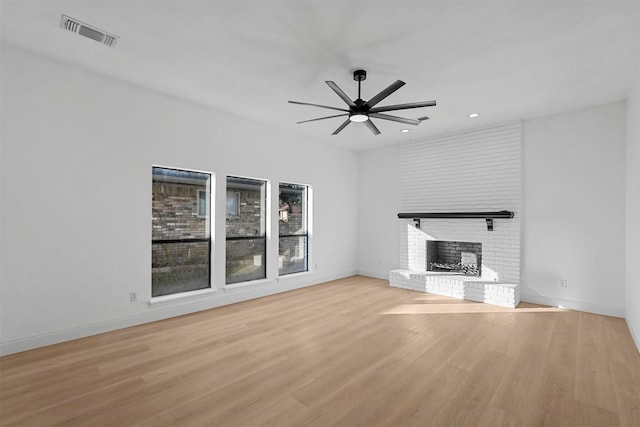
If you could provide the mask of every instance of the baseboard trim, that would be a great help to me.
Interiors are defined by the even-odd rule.
[[[572,300],[553,297],[553,298],[541,295],[521,292],[520,298],[521,302],[525,302],[550,306],[591,313],[623,318],[625,318],[624,307],[615,307]]]
[[[629,317],[625,315],[625,320],[626,322],[632,338],[634,342],[639,353],[640,353],[640,335],[637,334],[637,331],[635,331],[632,325],[629,321]]]
[[[203,295],[198,299],[177,300],[173,303],[164,303],[158,307],[151,307],[146,303],[148,311],[125,317],[87,325],[80,326],[0,343],[0,356],[17,353],[112,331],[215,308],[226,305],[276,294],[315,285],[356,275],[356,270],[338,274],[316,277],[314,281],[310,282],[303,281],[310,276],[299,277],[300,280],[289,280],[275,281],[269,285],[235,289],[231,292],[226,292],[220,288],[217,292]]]
[[[357,270],[357,275],[360,275],[375,278],[388,280],[389,278],[389,273],[388,271],[383,273],[376,272],[364,270]]]

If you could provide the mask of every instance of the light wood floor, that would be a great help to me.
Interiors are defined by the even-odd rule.
[[[0,425],[42,426],[65,425],[94,426],[442,426],[640,426],[640,357],[623,319],[525,304],[514,310],[388,287],[387,281],[358,276],[316,286],[0,358]]]

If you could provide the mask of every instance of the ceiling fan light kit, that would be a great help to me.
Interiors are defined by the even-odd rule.
[[[366,79],[366,71],[360,69],[353,72],[353,79],[358,82],[358,95],[357,99],[353,100],[332,81],[326,81],[327,85],[347,104],[348,109],[317,104],[295,101],[289,101],[289,103],[316,107],[334,110],[343,112],[344,113],[296,122],[299,124],[339,117],[349,116],[331,135],[336,135],[352,122],[356,122],[363,123],[375,136],[381,133],[370,119],[374,118],[398,122],[406,124],[417,125],[429,118],[425,116],[418,119],[411,119],[381,113],[391,111],[436,106],[436,101],[428,101],[408,103],[376,107],[377,104],[406,84],[399,79],[371,98],[367,101],[361,100],[361,82]]]
[[[354,113],[349,116],[350,121],[355,122],[363,122],[368,120],[369,118],[366,114],[358,113]]]

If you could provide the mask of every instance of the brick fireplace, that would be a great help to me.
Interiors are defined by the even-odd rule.
[[[390,285],[394,286],[514,307],[519,303],[520,255],[520,224],[521,176],[520,155],[521,131],[520,122],[426,141],[405,143],[401,147],[400,208],[402,212],[458,212],[507,210],[514,213],[513,218],[495,219],[490,229],[483,218],[427,218],[415,223],[410,219],[398,219],[400,238],[400,268],[390,272]],[[478,272],[474,275],[431,268],[431,264],[462,264],[462,252],[476,255]],[[454,242],[442,244],[437,242]]]

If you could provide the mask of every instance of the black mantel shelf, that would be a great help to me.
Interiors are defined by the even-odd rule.
[[[493,219],[500,218],[514,218],[514,212],[503,210],[501,211],[487,212],[448,212],[426,213],[398,213],[398,218],[405,219],[413,219],[415,223],[416,227],[420,228],[420,219],[423,218],[458,219],[481,218],[486,220],[488,230],[493,231]]]

